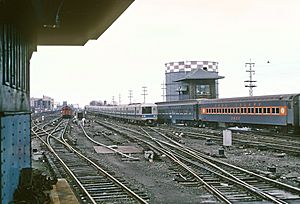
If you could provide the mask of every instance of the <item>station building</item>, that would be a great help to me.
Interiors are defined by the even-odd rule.
[[[41,98],[37,98],[31,97],[30,99],[30,103],[32,112],[38,112],[53,111],[54,109],[54,99],[50,97],[42,95],[44,96]]]
[[[209,98],[209,99],[218,98],[219,93],[218,88],[218,80],[224,78],[223,76],[219,76],[218,71],[218,62],[210,61],[180,61],[178,62],[170,62],[165,64],[166,96],[166,101],[173,101],[190,99]]]

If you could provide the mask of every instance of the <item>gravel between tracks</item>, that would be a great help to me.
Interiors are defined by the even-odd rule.
[[[116,174],[119,178],[123,178],[130,183],[130,186],[138,189],[148,194],[150,198],[149,203],[172,203],[177,204],[202,203],[219,203],[215,200],[212,200],[204,189],[193,187],[187,187],[174,181],[174,175],[172,169],[170,169],[169,162],[164,162],[166,157],[159,161],[150,162],[144,159],[144,154],[138,154],[132,155],[140,158],[140,161],[127,161],[114,154],[97,154],[93,148],[94,145],[84,137],[78,126],[74,125],[71,133],[72,137],[77,138],[78,147],[83,148],[85,153],[107,169]],[[281,154],[267,150],[263,151],[252,148],[248,148],[241,146],[234,146],[225,149],[225,154],[226,158],[219,158],[225,161],[252,171],[268,174],[272,178],[276,178],[286,183],[299,187],[300,179],[300,157]],[[218,150],[224,148],[219,145],[205,145],[206,140],[192,139],[188,137],[183,137],[182,140],[186,145],[213,156],[218,156]],[[95,132],[108,131],[94,123],[87,129],[91,136]],[[113,144],[112,141],[98,135],[92,138],[106,144]],[[122,145],[129,145],[138,146],[124,138]],[[276,173],[271,175],[268,171],[268,167],[276,167]],[[111,137],[115,137],[116,140],[120,141],[120,135],[116,135],[112,134]]]

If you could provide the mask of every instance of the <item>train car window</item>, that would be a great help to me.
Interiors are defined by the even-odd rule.
[[[244,113],[247,113],[247,108],[244,108]]]
[[[262,108],[258,108],[257,113],[262,113]]]
[[[248,113],[251,113],[249,106],[247,109],[248,109]]]
[[[288,105],[288,109],[291,109],[291,103],[289,102],[286,104]]]
[[[237,108],[237,113],[240,113],[240,108]]]
[[[274,108],[272,108],[272,112],[270,113],[275,114],[276,113],[276,109]]]
[[[228,109],[226,107],[224,110],[224,113],[227,113],[228,111]]]
[[[250,108],[250,113],[254,113],[254,108]]]
[[[276,108],[275,111],[276,114],[279,114],[280,113],[280,109],[278,108]]]
[[[244,108],[241,108],[241,113],[244,113]]]
[[[152,107],[142,107],[142,114],[151,114],[152,112]]]
[[[263,108],[263,113],[267,113],[267,108]]]
[[[266,112],[267,110],[267,113],[270,113],[270,108],[267,108]]]

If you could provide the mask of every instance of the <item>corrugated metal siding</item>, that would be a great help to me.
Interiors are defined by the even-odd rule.
[[[8,203],[13,200],[13,194],[18,185],[19,181],[20,169],[27,167],[31,167],[30,132],[30,114],[24,114],[22,115],[11,115],[0,117],[0,123],[1,127],[0,131],[1,143],[1,203],[4,204]]]

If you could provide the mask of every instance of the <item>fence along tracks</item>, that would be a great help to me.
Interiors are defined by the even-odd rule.
[[[49,132],[33,123],[32,133],[42,141],[48,149],[60,163],[68,174],[76,184],[76,188],[80,190],[80,197],[83,202],[92,203],[105,203],[109,202],[120,203],[148,203],[147,201],[148,197],[142,192],[136,192],[128,187],[122,179],[117,179],[94,162],[82,154],[67,143],[64,137],[68,124],[68,120],[63,120],[50,132]],[[52,133],[61,126],[64,126],[63,130],[59,136],[54,136]],[[42,135],[47,134],[47,138],[44,139],[38,135]]]
[[[300,203],[300,189],[259,175],[235,166],[210,157],[181,144],[173,140],[157,130],[153,128],[134,130],[134,129],[113,124],[97,122],[126,135],[131,138],[148,145],[152,149],[166,155],[171,161],[175,163],[177,174],[181,175],[182,182],[187,183],[198,183],[198,185],[203,186],[219,200],[225,203],[247,202],[249,203],[268,202],[280,204],[285,204],[296,200]]]

